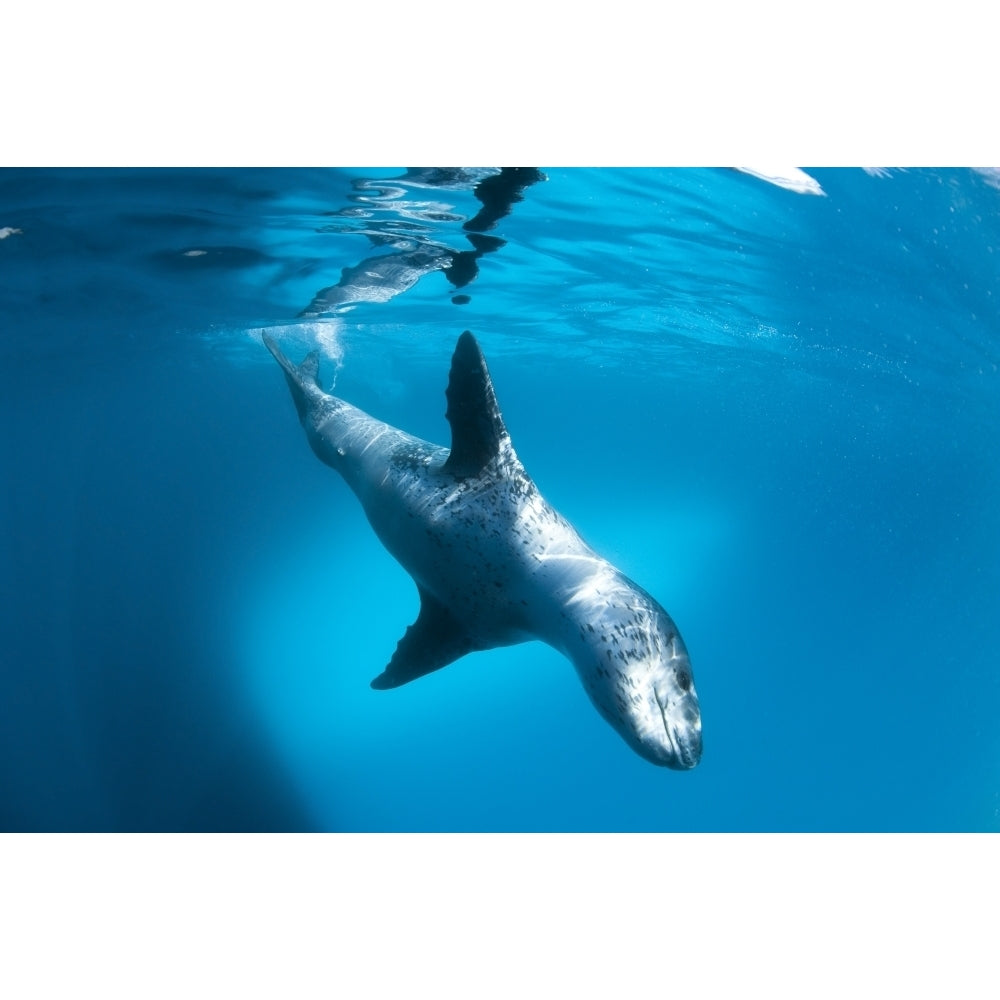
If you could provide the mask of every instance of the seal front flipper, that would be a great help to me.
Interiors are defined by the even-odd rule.
[[[414,624],[408,627],[385,671],[371,682],[371,688],[381,690],[398,687],[447,665],[477,648],[448,610],[432,596],[418,586],[421,602],[420,612]]]
[[[452,431],[452,448],[442,470],[457,476],[475,476],[493,459],[499,454],[502,443],[510,439],[502,419],[489,373],[479,345],[471,332],[465,331],[460,336],[453,355],[446,395],[448,405],[446,416]]]

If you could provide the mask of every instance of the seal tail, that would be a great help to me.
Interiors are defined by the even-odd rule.
[[[315,350],[309,353],[299,366],[295,366],[282,352],[271,335],[264,331],[262,338],[265,345],[284,371],[300,420],[304,420],[311,404],[322,391],[319,381],[319,353]]]

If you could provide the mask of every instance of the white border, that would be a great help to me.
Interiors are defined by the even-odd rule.
[[[501,6],[455,2],[315,5],[298,0],[265,9],[183,0],[138,16],[115,2],[86,4],[16,5],[6,13],[0,60],[0,91],[5,95],[0,150],[1,165],[370,165],[378,164],[723,165],[755,161],[821,165],[995,165],[1000,161],[995,116],[995,41],[983,6],[963,0],[941,10],[847,1],[821,10],[790,2],[687,4],[658,11],[637,0],[592,10],[508,0]]]
[[[661,994],[665,995],[803,997],[882,996],[979,996],[995,978],[996,839],[991,836],[553,836],[315,836],[6,836],[0,842],[4,960],[0,968],[0,990],[6,997],[63,996],[98,991],[102,997],[247,996],[391,996],[480,997]]]

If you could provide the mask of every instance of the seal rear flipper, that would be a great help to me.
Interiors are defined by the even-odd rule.
[[[300,420],[303,420],[308,409],[310,401],[316,395],[323,395],[319,380],[319,353],[315,350],[309,353],[297,368],[282,352],[275,341],[267,332],[262,332],[262,341],[284,371]]]
[[[385,671],[371,682],[371,688],[378,690],[395,688],[448,665],[477,648],[450,612],[432,596],[418,586],[421,602],[420,612],[414,624],[408,627]]]

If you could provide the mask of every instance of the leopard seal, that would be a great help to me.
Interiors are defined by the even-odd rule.
[[[702,754],[701,715],[687,650],[674,622],[656,600],[588,546],[570,523],[544,500],[515,453],[501,415],[485,360],[475,337],[467,330],[457,339],[446,392],[451,449],[434,445],[378,420],[320,387],[318,352],[311,352],[298,367],[287,360],[270,334],[263,335],[265,345],[283,369],[301,423],[315,455],[340,474],[359,499],[378,538],[415,581],[421,602],[418,617],[407,629],[385,670],[370,683],[374,689],[392,689],[439,669],[472,652],[538,639],[554,647],[572,662],[594,707],[638,755],[655,764],[684,771],[698,765]]]

